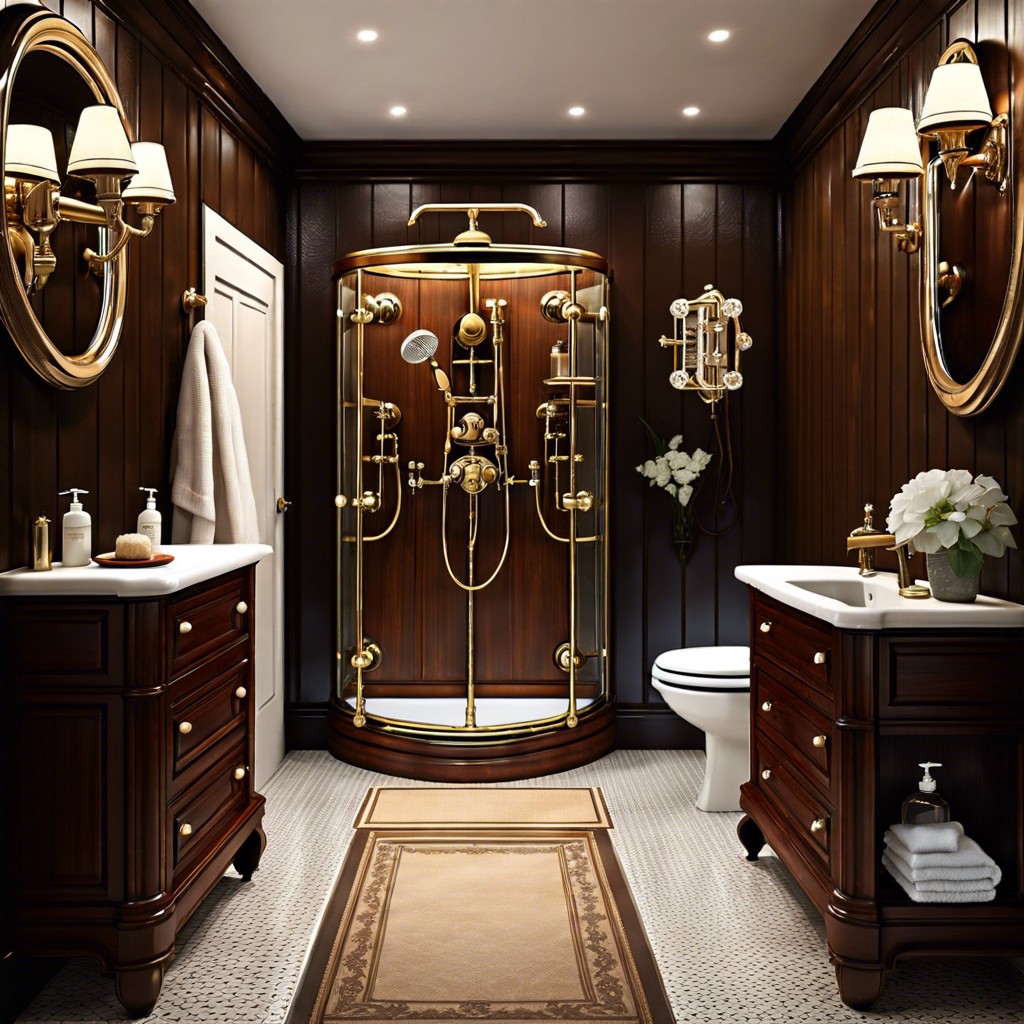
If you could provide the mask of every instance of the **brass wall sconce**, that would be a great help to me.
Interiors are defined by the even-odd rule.
[[[958,416],[979,414],[993,401],[1009,375],[1024,330],[1024,289],[1021,284],[1024,213],[1018,202],[1014,217],[1009,284],[995,337],[977,373],[967,383],[954,379],[948,368],[942,345],[940,311],[958,298],[966,274],[962,267],[939,259],[939,177],[943,168],[952,190],[957,187],[960,170],[966,167],[1005,194],[1009,184],[1010,127],[1008,114],[993,115],[976,54],[970,43],[959,39],[943,52],[934,71],[916,128],[911,110],[904,108],[881,108],[871,112],[852,177],[872,185],[872,201],[880,231],[893,234],[899,250],[911,255],[921,249],[922,341],[928,378],[945,407]],[[900,182],[925,175],[922,219],[903,222],[898,212]],[[935,156],[925,166],[921,158],[921,138],[937,143]],[[973,152],[968,137],[981,129],[987,129]],[[1017,161],[1017,194],[1021,196],[1024,172]]]
[[[709,283],[703,294],[692,300],[680,298],[671,303],[669,311],[674,321],[672,338],[662,335],[658,343],[673,350],[673,368],[669,375],[669,383],[678,390],[698,392],[703,401],[714,406],[727,392],[739,389],[744,382],[740,367],[741,354],[752,346],[753,338],[742,329],[739,318],[743,310],[741,300],[726,297]]]
[[[18,5],[0,12],[0,50],[8,59],[0,79],[0,160],[4,169],[5,216],[0,226],[0,316],[26,361],[49,384],[69,390],[91,384],[108,366],[122,331],[127,278],[126,248],[131,238],[149,235],[162,208],[176,201],[165,152],[158,143],[129,141],[127,120],[114,81],[96,51],[73,25],[43,9]],[[80,355],[66,355],[49,337],[29,300],[43,289],[58,265],[50,239],[60,224],[67,221],[100,227],[97,248],[86,248],[82,254],[92,271],[103,279],[96,333]],[[64,61],[80,74],[94,101],[81,110],[68,157],[67,176],[91,181],[95,188],[95,203],[64,195],[51,130],[36,124],[10,123],[9,114],[19,65],[31,54],[46,54]],[[140,218],[138,226],[129,223],[125,215],[129,208]]]

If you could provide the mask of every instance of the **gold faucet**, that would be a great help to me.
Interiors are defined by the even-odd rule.
[[[859,575],[869,577],[876,575],[875,557],[876,549],[872,547],[861,547],[858,551]],[[864,521],[862,526],[851,531],[850,537],[878,536],[882,532],[873,527],[872,515],[874,506],[867,502],[864,506]]]
[[[883,548],[896,551],[898,561],[898,583],[900,596],[911,599],[930,598],[930,592],[927,587],[914,583],[909,569],[907,543],[896,545],[896,537],[892,534],[875,532],[868,534],[859,534],[855,532],[847,538],[847,551]]]

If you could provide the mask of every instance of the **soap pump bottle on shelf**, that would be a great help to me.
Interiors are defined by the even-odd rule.
[[[946,822],[950,820],[950,811],[948,803],[936,790],[936,782],[929,773],[932,767],[942,767],[941,763],[925,762],[918,765],[924,769],[924,775],[919,784],[918,791],[908,796],[903,802],[901,819],[903,824],[926,824]]]
[[[73,488],[58,493],[62,495],[71,494],[70,510],[63,515],[62,548],[61,563],[63,567],[75,567],[89,565],[92,555],[91,516],[84,510],[78,495],[90,493],[80,488]]]
[[[137,533],[150,537],[152,554],[156,555],[160,551],[161,537],[161,513],[157,510],[155,496],[157,489],[150,487],[140,487],[139,490],[149,492],[146,502],[146,507],[139,514],[137,524]]]

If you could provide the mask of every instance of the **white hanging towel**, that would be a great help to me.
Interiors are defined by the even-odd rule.
[[[172,455],[172,543],[259,543],[258,521],[238,402],[229,365],[215,327],[205,319],[193,329],[184,366]]]

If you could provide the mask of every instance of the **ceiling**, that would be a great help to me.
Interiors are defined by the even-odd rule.
[[[872,0],[611,0],[191,0],[195,7],[304,140],[393,139],[767,139],[772,138],[874,4]],[[356,32],[370,27],[380,34],[373,43],[358,42]],[[707,40],[709,31],[725,28],[732,34],[723,44]],[[404,118],[388,113],[395,104],[408,108]],[[583,117],[567,114],[574,104],[586,108]],[[698,106],[700,114],[683,116],[685,106]]]

